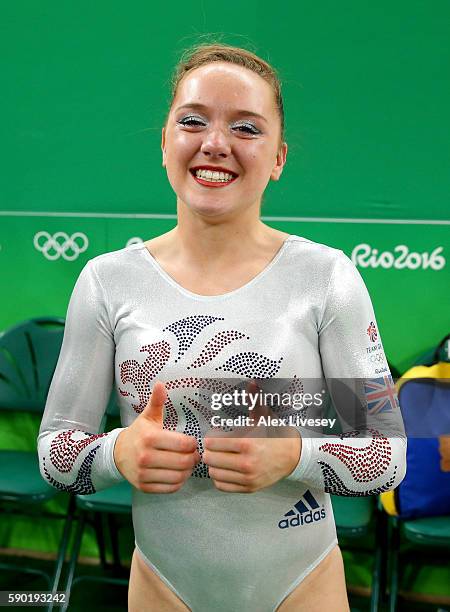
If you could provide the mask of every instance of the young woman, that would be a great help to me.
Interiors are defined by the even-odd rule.
[[[134,612],[171,610],[272,612],[348,610],[342,559],[338,545],[329,493],[366,496],[395,487],[405,474],[405,439],[370,298],[355,267],[341,251],[269,227],[260,221],[261,198],[269,181],[280,179],[287,155],[280,84],[272,67],[247,50],[221,45],[207,45],[193,49],[177,68],[171,105],[162,134],[162,159],[177,200],[177,225],[173,230],[152,240],[91,259],[80,274],[69,305],[64,343],[50,391],[38,441],[42,475],[53,485],[68,492],[91,493],[126,479],[133,485],[133,520],[136,540],[129,585],[129,611]],[[376,423],[367,402],[367,435],[351,430],[341,436],[313,437],[295,425],[284,425],[282,436],[253,436],[249,426],[238,437],[222,428],[223,435],[213,436],[206,392],[227,390],[230,378],[291,381],[290,392],[324,390],[328,377],[374,379],[384,390],[383,416]],[[114,378],[117,389],[123,427],[96,435]]]

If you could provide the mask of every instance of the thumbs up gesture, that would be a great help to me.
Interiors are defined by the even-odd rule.
[[[270,486],[291,473],[298,463],[301,453],[301,438],[299,433],[295,428],[286,426],[273,436],[273,430],[267,435],[268,430],[256,426],[262,416],[266,417],[274,415],[268,407],[258,404],[252,412],[253,425],[248,427],[242,427],[228,433],[221,432],[205,437],[204,443],[203,462],[209,466],[209,474],[218,490],[227,492],[250,493]],[[256,393],[258,386],[251,380],[247,388],[248,393]]]
[[[145,408],[130,426],[124,429],[117,437],[114,452],[114,459],[117,467],[124,477],[135,487],[144,493],[171,493],[180,489],[191,474],[194,466],[201,460],[197,448],[197,442],[195,438],[184,434],[163,429],[163,422],[164,404],[167,398],[167,392],[162,382],[156,381],[153,387],[151,396]]]

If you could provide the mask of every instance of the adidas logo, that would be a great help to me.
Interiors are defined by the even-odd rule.
[[[308,489],[294,506],[295,509],[292,509],[284,515],[286,518],[281,519],[278,524],[280,529],[285,529],[291,527],[301,526],[322,520],[326,517],[325,509],[319,506],[317,501]]]

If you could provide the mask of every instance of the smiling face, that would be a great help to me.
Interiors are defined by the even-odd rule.
[[[177,195],[179,203],[201,214],[211,216],[234,212],[260,205],[261,198],[269,180],[279,180],[286,158],[287,145],[280,142],[281,126],[272,88],[262,77],[246,68],[226,62],[213,62],[194,70],[183,78],[178,87],[162,136],[163,164],[166,168],[170,183]]]

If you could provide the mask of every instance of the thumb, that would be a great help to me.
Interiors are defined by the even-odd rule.
[[[158,425],[163,426],[164,410],[164,404],[167,398],[167,392],[164,385],[161,381],[157,380],[154,384],[152,392],[147,404],[140,416]]]
[[[251,380],[248,385],[247,390],[248,393],[257,397],[258,399],[252,411],[252,416],[254,420],[255,425],[259,422],[260,416],[265,418],[274,416],[274,414],[270,407],[265,404],[260,394],[262,390],[256,382],[255,380]]]
[[[255,425],[259,419],[264,413],[260,398],[258,396],[260,389],[255,380],[250,380],[247,386],[247,392],[251,397],[253,407],[251,412],[251,416],[253,417]],[[255,405],[253,405],[254,401],[254,398],[257,399]]]

